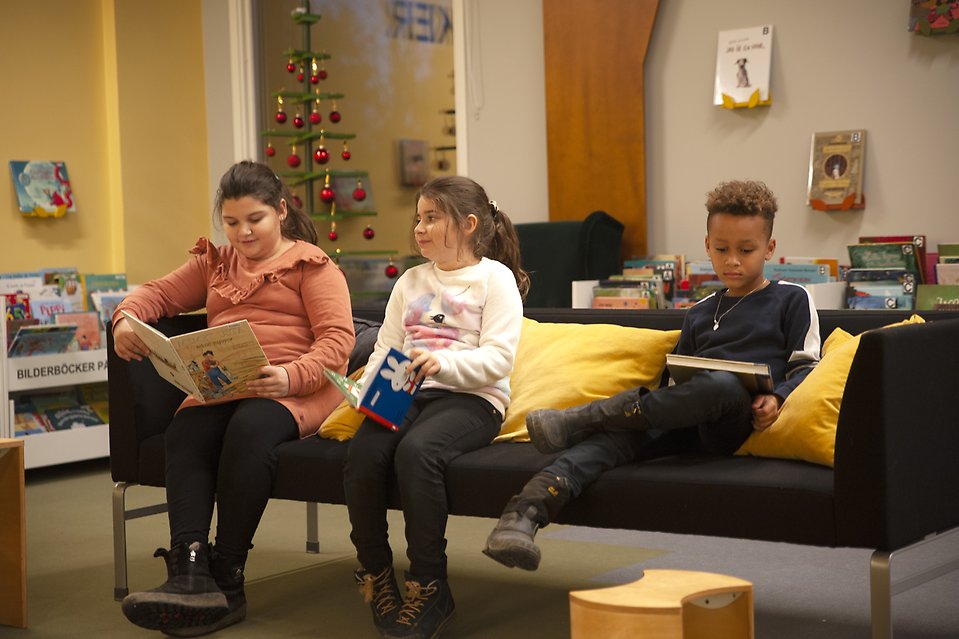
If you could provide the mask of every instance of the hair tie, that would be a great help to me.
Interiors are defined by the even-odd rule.
[[[500,211],[500,210],[495,200],[489,200],[491,216],[495,218]]]

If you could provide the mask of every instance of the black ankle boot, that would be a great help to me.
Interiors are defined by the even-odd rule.
[[[406,585],[407,593],[403,604],[392,627],[382,635],[390,639],[436,639],[452,619],[455,606],[447,580],[443,579],[427,579],[414,577],[406,573]]]
[[[370,605],[374,623],[381,633],[393,626],[403,601],[396,582],[393,567],[388,567],[375,575],[363,569],[356,570],[354,574],[358,587],[366,602]]]
[[[647,428],[648,423],[642,414],[639,399],[646,389],[642,388],[634,388],[622,392],[609,398],[562,410],[544,409],[531,411],[525,419],[530,438],[536,448],[542,453],[552,453],[564,450],[584,440],[593,434],[607,428]]]
[[[244,577],[245,558],[234,558],[218,553],[215,546],[211,551],[210,571],[215,582],[226,598],[228,610],[224,616],[214,622],[202,625],[178,629],[168,629],[167,634],[178,637],[193,637],[207,634],[245,620],[247,605],[244,588],[245,575]]]
[[[208,543],[194,542],[188,545],[184,543],[175,546],[169,550],[157,549],[154,557],[163,557],[167,564],[168,580],[160,587],[144,592],[131,593],[122,601],[122,611],[130,621],[141,627],[169,632],[215,623],[229,612],[226,597],[214,581],[209,569],[210,549]]]
[[[566,479],[546,472],[540,472],[526,484],[520,494],[513,497],[507,505],[496,526],[489,536],[483,553],[507,567],[516,567],[534,572],[538,567],[541,559],[541,552],[534,540],[538,529],[547,525],[570,499],[569,483]]]

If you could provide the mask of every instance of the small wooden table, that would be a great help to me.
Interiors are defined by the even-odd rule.
[[[600,637],[607,639],[754,639],[752,583],[737,578],[713,573],[672,570],[646,570],[642,579],[628,584],[602,589],[576,591],[570,592],[571,639],[589,639]]]
[[[22,439],[0,439],[0,524],[0,624],[27,628],[25,499],[24,482],[24,443]]]

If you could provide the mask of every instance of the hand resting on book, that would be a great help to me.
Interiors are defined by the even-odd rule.
[[[122,317],[113,324],[114,350],[119,357],[125,361],[129,361],[133,360],[140,361],[145,357],[149,356],[151,351],[147,346],[135,333],[129,322],[126,318]]]
[[[258,379],[252,380],[247,382],[247,389],[261,397],[274,398],[285,397],[289,395],[290,385],[288,373],[286,369],[278,366],[264,366],[259,369],[261,375]]]

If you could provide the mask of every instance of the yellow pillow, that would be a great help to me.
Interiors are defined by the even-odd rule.
[[[345,398],[331,413],[321,425],[318,432],[319,436],[328,439],[333,439],[339,441],[347,441],[353,437],[363,420],[365,415],[354,409],[350,406]],[[366,366],[356,370],[348,377],[353,380],[359,380],[362,376]]]
[[[791,459],[797,459],[832,467],[834,463],[835,439],[840,407],[846,381],[862,335],[853,336],[837,327],[823,345],[823,355],[821,361],[786,399],[775,423],[767,430],[753,432],[736,454]],[[909,319],[882,328],[912,323],[924,323],[922,317],[913,314]]]
[[[529,441],[524,419],[530,410],[544,408],[565,408],[608,397],[624,390],[642,385],[651,388],[657,387],[665,364],[665,355],[673,350],[679,336],[679,330],[666,331],[601,324],[541,323],[524,317],[521,336],[510,381],[511,400],[500,435],[494,441]]]

